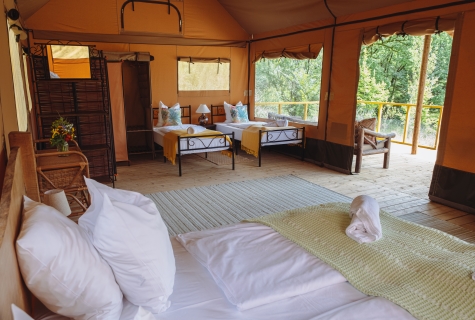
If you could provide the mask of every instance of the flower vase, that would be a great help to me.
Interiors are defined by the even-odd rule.
[[[64,142],[57,144],[57,152],[65,152],[69,151],[69,146],[67,142],[65,140]],[[61,156],[67,156],[70,154],[61,154],[63,155],[58,155]]]

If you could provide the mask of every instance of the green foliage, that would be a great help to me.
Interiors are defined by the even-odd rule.
[[[417,95],[419,80],[424,38],[415,36],[393,36],[368,46],[362,46],[360,60],[360,77],[357,95],[357,100],[390,102],[415,104],[417,100]],[[446,32],[432,36],[424,95],[424,105],[443,105],[445,97],[445,91],[452,44],[452,39]],[[406,107],[383,106],[382,115],[381,131],[397,131],[400,140],[407,112]],[[434,142],[440,110],[423,108],[422,117],[422,133],[430,140],[429,144]],[[357,119],[377,116],[377,104],[358,104],[357,109]],[[410,141],[412,124],[408,131],[408,139]],[[413,119],[414,107],[409,118]]]
[[[256,69],[255,102],[276,102],[319,101],[320,97],[321,77],[322,69],[323,49],[318,57],[312,60],[298,60],[283,58],[271,60],[263,59],[256,63]],[[298,116],[303,117],[304,113],[303,105],[285,105],[282,113],[291,116]],[[265,106],[267,107],[256,108],[256,116],[267,117],[267,112],[277,112],[277,106]],[[318,105],[310,105],[308,112],[308,119],[318,119]]]

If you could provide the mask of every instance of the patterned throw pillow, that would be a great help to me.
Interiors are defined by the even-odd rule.
[[[247,106],[245,105],[241,105],[243,106],[236,106],[237,111],[239,120],[239,122],[245,123],[249,122],[248,112],[247,110]]]
[[[182,125],[181,116],[181,109],[178,105],[178,107],[173,107],[168,109],[169,112],[168,121],[166,125],[171,126],[173,126]]]
[[[230,106],[230,110],[231,118],[233,123],[245,123],[249,122],[248,114],[246,105],[241,105],[239,106]]]
[[[231,118],[233,123],[237,123],[241,122],[239,117],[239,113],[237,107],[235,106],[231,106],[230,109]]]
[[[375,131],[376,125],[376,118],[367,118],[369,119],[364,119],[360,121],[355,121],[355,143],[357,143],[359,138],[358,131],[359,127],[363,127],[372,131]],[[376,137],[372,136],[367,138],[374,143],[376,143]],[[366,140],[364,144],[369,144]]]
[[[171,107],[170,108],[164,104],[160,101],[159,104],[158,122],[156,126],[158,127],[165,126],[169,126],[182,125],[181,116],[181,111],[180,104],[176,103]]]

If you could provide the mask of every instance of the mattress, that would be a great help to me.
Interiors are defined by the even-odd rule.
[[[230,146],[223,146],[223,139],[219,138],[212,138],[200,137],[202,138],[185,139],[181,141],[180,146],[181,154],[187,154],[207,152],[211,152],[224,150],[228,150]],[[197,125],[189,124],[184,124],[180,126],[153,127],[154,137],[154,142],[163,147],[164,142],[164,135],[168,132],[175,130],[185,130],[193,126],[197,127]],[[210,150],[203,150],[203,148],[210,148]],[[199,150],[192,150],[197,149]]]
[[[242,134],[245,129],[251,125],[262,125],[266,122],[257,122],[251,121],[247,123],[216,123],[216,130],[225,133],[230,133],[234,132],[234,136],[235,140],[242,141]],[[267,142],[266,134],[261,137],[261,142],[267,145],[272,145],[289,144],[289,138],[284,134],[277,134],[278,130],[274,130],[273,133],[273,138],[268,138],[273,142]],[[302,131],[298,131],[298,138],[301,139],[302,137]],[[300,141],[292,141],[292,143],[296,143]]]

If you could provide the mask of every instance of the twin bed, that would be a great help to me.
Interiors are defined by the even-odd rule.
[[[212,133],[206,131],[197,134],[175,135],[172,139],[177,142],[176,155],[178,160],[179,176],[182,176],[181,156],[194,153],[205,153],[228,150],[232,150],[232,169],[235,170],[235,163],[234,154],[238,154],[238,149],[234,141],[242,145],[243,135],[250,134],[251,147],[246,150],[258,158],[258,166],[261,166],[262,147],[274,145],[289,144],[300,145],[300,150],[301,158],[303,161],[305,148],[301,146],[305,138],[305,127],[297,128],[293,127],[277,128],[273,128],[261,127],[267,123],[250,121],[242,123],[221,122],[217,123],[212,122],[215,117],[224,116],[223,106],[215,106],[211,105],[211,115],[212,123],[216,125],[216,132]],[[200,126],[191,124],[191,106],[181,106],[181,112],[182,124],[175,126],[154,126],[154,142],[166,149],[167,144],[165,136],[172,131],[179,130],[187,130],[190,128],[195,128]],[[246,129],[254,125],[262,126],[259,128],[254,128],[254,135],[251,133],[246,133]],[[158,110],[154,112],[154,123],[158,118]],[[175,161],[173,157],[171,160],[174,165]],[[164,156],[164,163],[168,158]]]
[[[164,148],[168,148],[168,143],[176,143],[176,155],[178,160],[179,176],[182,176],[181,156],[183,155],[197,153],[203,153],[231,150],[232,170],[236,169],[235,168],[234,150],[235,146],[233,133],[223,133],[219,132],[211,133],[204,131],[197,134],[176,135],[171,137],[172,141],[167,143],[166,135],[176,130],[187,130],[190,128],[195,128],[200,126],[191,124],[191,106],[181,106],[181,110],[182,120],[185,124],[174,126],[154,126],[154,142]],[[158,119],[158,112],[154,112],[154,120]],[[168,161],[164,154],[164,156],[164,162]],[[175,160],[172,156],[172,163],[174,164]]]
[[[167,310],[156,315],[156,319],[323,319],[415,319],[405,309],[382,297],[369,296],[355,289],[344,276],[305,249],[264,224],[251,221],[214,229],[188,233],[171,239],[176,268],[173,292],[169,299],[171,305]],[[23,194],[35,200],[39,199],[36,175],[30,172],[35,169],[31,137],[24,133],[12,133],[10,137],[11,150],[4,183],[0,207],[0,320],[12,320],[11,303],[25,310],[31,315],[35,314],[31,303],[35,299],[22,280],[15,250],[15,243],[22,221]],[[440,311],[440,319],[472,319],[475,314],[472,294],[475,289],[469,273],[465,271],[457,281],[447,281],[444,277],[445,263],[436,263],[442,258],[426,251],[421,253],[439,270],[437,274],[421,269],[422,276],[439,279],[439,287],[448,289],[457,286],[464,294],[448,301],[430,300],[444,290],[433,292],[433,297],[418,291],[410,282],[401,284],[408,289],[402,296],[414,300],[410,294],[420,294],[420,304],[434,314]],[[454,266],[462,270],[473,268],[475,264],[471,261],[475,252],[474,247],[439,232],[438,236],[450,240],[463,248],[465,261],[458,260],[461,256],[453,256]],[[430,228],[419,227],[412,234],[410,229],[399,229],[397,237],[414,239],[403,245],[395,243],[390,246],[407,247]],[[338,234],[340,241],[324,244],[336,248],[328,251],[331,256],[346,258],[344,254],[339,254],[342,243],[354,242],[342,233],[333,231],[329,234]],[[138,307],[125,300],[121,320],[143,319],[137,312]],[[371,264],[359,266],[358,270],[372,277]],[[387,273],[380,283],[401,283]],[[328,230],[326,216],[322,215],[322,221],[315,224],[322,230]],[[351,259],[370,260],[371,255],[365,256],[355,253]],[[442,245],[440,239],[430,238],[427,244]],[[47,319],[68,319],[50,314]],[[351,245],[362,247],[356,242]],[[395,260],[397,265],[404,262]],[[411,268],[408,272],[418,271]]]

